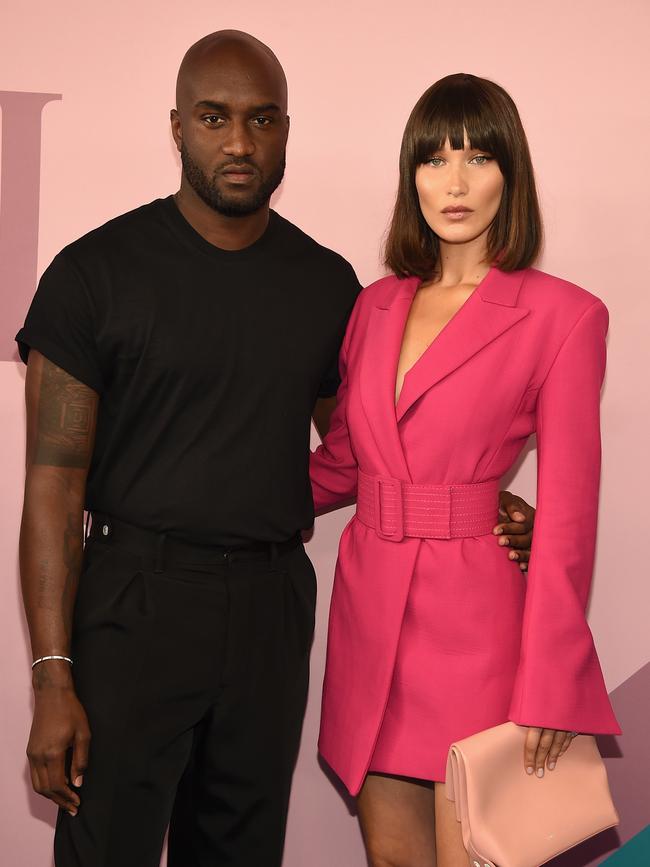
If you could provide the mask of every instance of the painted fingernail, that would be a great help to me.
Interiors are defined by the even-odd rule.
[[[83,781],[83,777],[82,775],[78,775],[75,779],[73,783],[74,786],[78,788],[82,786]]]
[[[532,775],[534,771],[534,769],[532,766],[528,766],[526,769],[526,771],[528,775]]]
[[[500,537],[498,544],[504,546],[509,544],[509,539],[506,537],[502,537],[501,539]]]
[[[555,767],[557,762],[553,761],[548,764],[548,766],[549,770],[553,770]]]
[[[72,817],[75,817],[77,814],[77,812],[72,810],[67,810],[68,814]]]
[[[497,535],[501,535],[503,532],[503,528],[499,526],[495,527],[493,532]]]
[[[544,776],[544,772],[543,768],[538,768],[537,772],[537,776],[540,778],[542,778]]]

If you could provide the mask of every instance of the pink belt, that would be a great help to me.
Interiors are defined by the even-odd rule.
[[[498,521],[498,504],[499,482],[495,480],[474,484],[448,485],[426,485],[412,484],[388,477],[371,476],[359,470],[358,479],[357,506],[356,517],[367,526],[373,528],[380,538],[398,542],[407,537],[448,539],[489,534]]]

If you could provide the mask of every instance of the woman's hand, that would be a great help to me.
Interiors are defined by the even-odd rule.
[[[573,732],[543,728],[529,727],[525,743],[524,756],[524,762],[527,774],[535,773],[541,779],[544,775],[544,769],[545,763],[550,771],[554,769],[558,758],[564,754],[577,733]]]

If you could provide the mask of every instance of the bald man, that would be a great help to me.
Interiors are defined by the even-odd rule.
[[[60,806],[55,839],[56,867],[157,867],[169,824],[169,867],[277,867],[281,861],[288,799],[306,699],[315,603],[315,577],[299,534],[314,521],[307,465],[311,414],[323,433],[339,382],[336,357],[359,286],[352,267],[270,209],[268,200],[283,178],[288,127],[286,78],[273,52],[249,35],[222,30],[191,47],[181,64],[171,126],[183,167],[180,191],[112,220],[66,247],[45,271],[17,342],[27,366],[27,476],[21,536],[21,575],[34,656],[35,713],[28,749],[33,787]],[[84,507],[92,515],[85,549],[81,540]]]
[[[45,271],[18,341],[27,368],[28,470],[21,539],[24,594],[34,653],[35,716],[28,749],[34,788],[60,805],[55,842],[56,867],[157,867],[168,822],[171,867],[276,867],[281,861],[288,798],[306,700],[316,591],[314,574],[299,533],[314,522],[307,458],[311,412],[328,409],[338,385],[337,353],[359,286],[351,265],[269,209],[269,199],[282,180],[289,123],[286,78],[273,52],[249,35],[227,31],[210,35],[189,49],[181,64],[171,126],[183,167],[180,191],[111,221],[65,248]],[[82,554],[83,506],[92,514],[90,537]]]

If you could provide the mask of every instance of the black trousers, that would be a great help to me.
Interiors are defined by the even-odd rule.
[[[168,867],[278,867],[281,863],[290,785],[298,749],[308,687],[309,655],[313,634],[316,588],[314,571],[301,543],[289,550],[233,554],[208,562],[170,563],[159,549],[154,557],[121,544],[119,531],[102,538],[101,529],[88,540],[74,614],[73,671],[76,690],[89,718],[92,736],[88,768],[79,791],[81,806],[75,818],[59,810],[55,839],[56,867],[157,867],[168,824]]]

